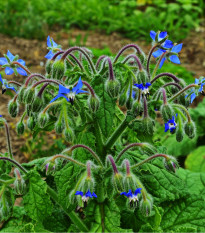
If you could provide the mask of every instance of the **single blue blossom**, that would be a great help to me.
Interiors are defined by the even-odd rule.
[[[159,68],[161,68],[165,61],[167,59],[176,64],[180,64],[180,61],[177,55],[181,50],[182,48],[183,43],[182,45],[182,43],[174,46],[173,46],[171,50],[169,51],[168,51],[167,55],[165,55],[162,59],[160,63]],[[156,51],[153,54],[153,55],[155,58],[160,56],[165,52],[167,51],[163,49],[160,49]]]
[[[3,117],[3,115],[0,115],[0,117]]]
[[[194,89],[193,88],[189,91],[191,92],[185,96],[186,99],[189,95],[190,97],[190,103],[192,103],[196,97],[197,96]],[[201,86],[200,87],[198,91],[198,92],[202,93],[203,91],[203,87],[205,84],[205,82],[203,84],[203,82],[205,79],[204,77],[201,81],[201,83],[199,84],[199,79],[195,79],[194,85],[195,84],[197,84]]]
[[[71,90],[68,88],[67,88],[60,84],[59,87],[59,91],[57,96],[50,101],[50,103],[54,102],[56,100],[61,97],[64,97],[69,103],[70,101],[72,105],[75,97],[75,95],[76,95],[80,93],[87,93],[87,92],[80,89],[83,87],[83,83],[82,82],[81,77],[80,77],[76,86]]]
[[[136,200],[138,203],[138,199],[137,195],[141,193],[142,188],[137,188],[133,194],[131,188],[128,193],[124,192],[120,193],[120,195],[124,195],[129,198],[131,208],[133,205],[133,201],[135,206],[136,206]]]
[[[167,132],[169,129],[172,134],[176,128],[177,125],[175,121],[175,116],[173,116],[171,120],[170,120],[166,123],[165,124],[165,131],[163,132]]]
[[[54,54],[60,50],[61,50],[60,45],[58,45],[58,44],[54,42],[53,38],[49,38],[51,37],[49,35],[47,38],[47,47],[49,51],[46,55],[45,58],[50,59],[54,56]],[[60,59],[60,56],[59,57]]]
[[[148,89],[150,85],[151,87],[151,83],[146,83],[145,86],[142,84],[135,84],[133,85],[137,87],[143,92],[141,93],[145,95],[149,94],[149,89]]]
[[[10,89],[16,92],[17,94],[17,92],[14,87],[10,87],[6,84],[4,84],[4,80],[2,78],[0,73],[0,81],[2,84],[2,94],[7,90],[5,89]]]
[[[159,33],[157,39],[156,37],[157,33],[153,31],[150,31],[150,36],[154,42],[159,43],[165,39],[166,36],[167,38],[167,32],[165,31]],[[170,40],[166,40],[161,44],[161,48],[162,47],[166,49],[168,49],[173,47],[173,42]]]
[[[92,195],[89,189],[85,194],[85,196],[82,191],[76,191],[75,195],[80,195],[82,198],[82,200],[84,203],[85,204],[88,202],[89,198],[93,198],[93,197],[97,198],[97,196],[93,191]]]
[[[11,54],[12,53],[8,50],[7,54],[7,58],[3,57],[0,58],[0,65],[7,67],[5,69],[5,71],[6,75],[10,75],[14,73],[14,68],[20,75],[27,76],[27,73],[23,68],[19,67],[16,68],[16,65],[14,65],[10,64],[14,61],[15,61],[15,56]],[[25,66],[25,61],[21,60],[23,59],[18,59],[17,62],[18,62],[24,66]]]

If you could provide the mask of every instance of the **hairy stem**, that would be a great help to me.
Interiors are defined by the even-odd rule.
[[[13,158],[11,146],[10,136],[9,131],[8,124],[5,120],[4,124],[6,133],[7,141],[8,148],[9,156],[11,159]]]
[[[158,78],[162,77],[166,77],[167,76],[171,78],[176,82],[179,83],[177,82],[181,82],[180,81],[176,76],[171,73],[161,73],[156,76],[151,80],[151,84],[155,82]]]
[[[160,64],[162,60],[163,59],[167,52],[164,52],[159,59],[155,67],[151,77],[151,82],[153,78],[154,76],[155,78],[155,75]]]
[[[26,71],[27,73],[31,74],[31,70],[30,72],[27,68],[17,61],[13,61],[12,64],[17,65]]]
[[[125,63],[131,59],[131,58],[135,58],[134,59],[138,65],[139,70],[142,71],[142,66],[141,62],[137,56],[133,54],[132,54],[130,55],[129,55],[124,59],[122,63],[124,64]]]
[[[173,104],[172,106],[177,108],[181,108],[186,114],[188,119],[188,122],[191,122],[191,117],[188,111],[184,106],[177,104]]]
[[[86,165],[68,156],[61,154],[56,154],[58,155],[53,156],[51,160],[54,160],[58,158],[62,158],[70,161],[77,164],[78,165],[84,167],[86,167]]]
[[[31,79],[35,78],[33,77],[38,77],[42,79],[46,79],[45,78],[43,75],[39,74],[35,74],[37,73],[31,75],[26,79],[25,86],[26,87],[27,87]]]
[[[158,46],[159,45],[156,45],[152,47],[149,53],[147,61],[147,67],[146,67],[149,78],[150,76],[150,67],[149,69],[150,65],[150,62],[152,54],[154,51]]]
[[[27,172],[27,170],[21,166],[18,162],[10,158],[6,157],[0,157],[0,160],[6,160],[12,163],[19,168],[26,174]]]

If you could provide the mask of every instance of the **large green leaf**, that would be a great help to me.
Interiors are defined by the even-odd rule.
[[[190,170],[194,172],[205,172],[205,146],[201,146],[199,147],[190,153],[187,157],[185,163],[185,167]]]
[[[29,217],[40,222],[42,222],[45,217],[51,214],[52,208],[52,203],[49,196],[46,192],[47,192],[47,186],[46,182],[42,180],[41,176],[36,172],[35,171],[31,171],[28,175],[29,181],[28,187],[28,191],[24,197],[23,196],[23,201],[25,209]]]

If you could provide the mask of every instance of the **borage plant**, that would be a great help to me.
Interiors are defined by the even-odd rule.
[[[24,106],[24,111],[16,127],[18,134],[23,134],[25,128],[24,119],[27,118],[27,128],[32,131],[34,138],[41,131],[49,131],[55,129],[56,134],[61,134],[70,143],[70,147],[58,154],[34,160],[28,163],[20,164],[13,157],[10,140],[8,125],[2,115],[0,119],[1,127],[5,127],[8,144],[8,153],[1,154],[0,201],[0,217],[4,225],[2,231],[29,231],[108,232],[143,231],[147,232],[166,231],[205,231],[205,203],[201,194],[204,190],[204,185],[200,176],[180,168],[176,159],[166,154],[166,150],[160,142],[152,141],[155,129],[156,113],[160,113],[164,121],[165,134],[176,134],[176,143],[182,141],[186,134],[191,140],[195,135],[195,127],[187,108],[199,92],[203,92],[204,79],[198,80],[193,84],[187,86],[184,80],[170,73],[162,73],[156,74],[166,60],[179,64],[178,54],[182,48],[182,44],[174,44],[169,40],[166,32],[156,32],[150,31],[150,35],[153,40],[153,46],[147,57],[137,45],[130,44],[122,48],[116,57],[101,56],[95,63],[91,50],[75,46],[64,51],[48,36],[47,43],[49,52],[46,56],[46,74],[31,73],[22,60],[8,52],[4,58],[0,58],[1,68],[5,68],[5,74],[17,73],[28,76],[22,84],[16,81],[8,81],[1,77],[2,93],[9,91],[14,91],[15,97],[9,102],[8,109],[9,113],[13,118],[18,115],[20,105]],[[158,58],[154,69],[149,68],[152,55]],[[132,48],[135,52],[122,58],[123,53]],[[21,205],[13,206],[17,197],[22,197]]]

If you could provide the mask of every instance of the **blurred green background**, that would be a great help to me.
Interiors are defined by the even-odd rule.
[[[194,78],[198,78],[205,74],[204,45],[205,36],[204,21],[204,12],[205,8],[203,0],[177,0],[175,1],[167,0],[55,0],[1,0],[0,5],[0,55],[2,56],[8,49],[12,52],[19,54],[21,58],[25,59],[32,71],[44,72],[43,68],[40,66],[40,62],[45,63],[44,57],[46,53],[46,40],[47,35],[51,35],[58,44],[62,44],[63,48],[74,45],[93,47],[95,57],[105,54],[112,55],[124,44],[133,42],[139,44],[148,53],[150,46],[151,39],[149,35],[149,30],[165,30],[170,34],[170,39],[177,43],[183,42],[183,49],[180,55],[181,65],[179,66],[167,63],[163,67],[162,71],[172,72],[189,83],[193,82]],[[192,140],[186,138],[182,143],[177,143],[174,136],[165,134],[163,126],[157,125],[158,129],[154,140],[160,140],[168,149],[168,153],[179,157],[183,166],[185,160],[185,166],[189,169],[194,171],[205,170],[204,160],[205,152],[205,101],[200,97],[194,101],[190,112],[197,125],[198,136]],[[56,137],[52,134],[41,134],[41,138],[32,139],[28,132],[20,139],[15,132],[15,127],[11,125],[13,142],[16,156],[20,158],[23,154],[26,160],[36,158],[47,155],[49,156],[60,151],[65,148],[65,142],[60,138]],[[6,114],[7,103],[10,98],[3,96],[0,101],[0,111]],[[193,159],[196,155],[199,162],[193,165]],[[15,119],[10,119],[8,115],[8,120],[11,124]],[[45,147],[49,141],[51,148]],[[2,139],[1,145],[5,145]]]

